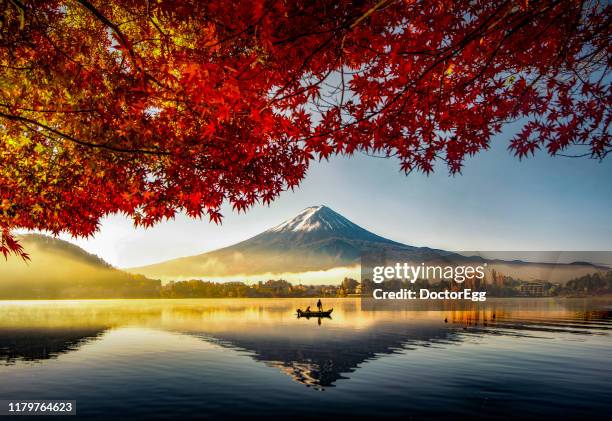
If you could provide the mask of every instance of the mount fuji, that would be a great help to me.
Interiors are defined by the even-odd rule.
[[[207,278],[262,274],[296,273],[327,270],[338,267],[356,266],[362,253],[369,250],[383,250],[407,252],[430,251],[431,249],[414,247],[396,242],[377,235],[359,226],[326,206],[313,206],[303,210],[293,218],[263,232],[256,236],[231,246],[199,255],[175,259],[160,263],[142,267],[128,269],[128,271],[159,279]]]
[[[490,260],[477,256],[470,257],[447,251],[407,245],[379,236],[359,226],[326,206],[315,206],[304,209],[294,217],[251,238],[231,246],[198,255],[175,259],[147,266],[125,269],[129,272],[144,275],[150,278],[165,280],[201,279],[208,280],[244,280],[262,278],[308,279],[315,272],[323,275],[319,282],[336,283],[345,276],[359,276],[359,264],[363,254],[372,253],[385,256],[389,261],[422,262],[441,264],[487,264],[489,269],[495,268],[498,272],[528,280],[546,279],[557,283],[598,270],[607,270],[607,267],[599,267],[588,263],[578,262],[569,264],[524,262],[519,260]]]

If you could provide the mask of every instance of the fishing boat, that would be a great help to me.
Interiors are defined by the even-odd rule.
[[[304,311],[300,309],[297,309],[297,316],[300,317],[330,317],[330,316],[333,311],[333,307],[332,309],[324,311]]]

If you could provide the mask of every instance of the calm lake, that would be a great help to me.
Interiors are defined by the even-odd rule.
[[[142,417],[148,419],[170,417],[263,417],[296,416],[328,418],[339,415],[356,414],[361,417],[485,417],[497,419],[538,418],[604,418],[612,413],[612,301],[533,299],[490,300],[485,307],[463,310],[376,310],[364,307],[359,299],[324,299],[324,307],[334,307],[331,319],[296,318],[295,309],[313,305],[316,300],[290,299],[191,300],[10,301],[0,302],[0,399],[62,399],[77,400],[77,415],[104,418]]]

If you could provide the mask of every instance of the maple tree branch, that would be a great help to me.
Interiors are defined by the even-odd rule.
[[[216,47],[234,39],[241,35],[246,33],[260,24],[263,20],[270,12],[277,1],[278,0],[272,0],[258,19],[241,30],[211,44],[206,45],[207,48]]]
[[[141,154],[165,156],[172,155],[168,152],[145,149],[127,149],[105,144],[99,144],[81,140],[37,121],[26,117],[13,115],[0,112],[0,117],[10,120],[30,124],[32,124],[63,138],[79,145],[94,148],[105,149],[111,151],[120,153],[137,154]]]
[[[77,0],[78,4],[79,3],[88,10],[101,22],[106,26],[110,28],[116,34],[120,41],[122,45],[127,51],[133,63],[134,67],[144,72],[140,65],[139,61],[130,43],[119,27],[111,21],[103,14],[93,5],[89,1],[85,0]]]
[[[493,26],[504,18],[508,16],[508,12],[501,17],[494,21],[493,20],[504,7],[500,7],[475,29],[454,46],[450,46],[440,52],[445,51],[417,77],[404,86],[399,92],[386,102],[381,108],[366,115],[361,118],[341,126],[339,128],[316,134],[299,139],[299,141],[303,141],[318,137],[331,135],[335,133],[343,131],[347,128],[369,120],[384,112],[395,103],[402,98],[409,88],[413,87],[437,67],[441,64],[454,57],[462,51],[471,41],[475,39],[484,32],[488,31]],[[532,15],[520,22],[519,26],[523,26],[532,19],[550,10],[560,3],[560,1],[554,1],[543,10],[539,10],[538,13]],[[402,105],[396,114],[399,114],[404,110]],[[510,4],[507,0],[504,5]]]
[[[147,18],[153,25],[157,31],[161,34],[164,39],[168,39],[168,36],[160,27],[155,21],[155,20],[152,15],[151,17],[150,10],[150,0],[147,0],[146,5],[146,12]]]
[[[373,13],[395,0],[381,0],[374,6],[367,11],[350,24],[347,22],[340,26],[320,33],[333,32],[332,36],[328,38],[312,51],[303,61],[296,73],[301,74],[304,68],[306,68],[310,61],[332,41],[336,38],[337,32],[346,29],[351,30]],[[266,105],[263,106],[260,111],[270,106],[276,102],[284,100],[299,94],[295,93],[280,97],[278,95],[288,89],[291,84],[295,82],[295,78],[286,83],[284,86],[279,89]],[[301,89],[300,93],[308,90],[311,86]],[[340,51],[339,61],[342,63],[342,51]],[[346,36],[346,33],[341,43],[343,47]],[[302,35],[305,36],[313,35],[312,33],[304,34]],[[319,82],[319,83],[326,78],[324,77]]]
[[[528,16],[507,32],[489,56],[486,63],[476,75],[462,85],[460,89],[464,89],[481,78],[492,63],[506,41],[507,41],[520,29],[526,25],[533,19],[552,9],[557,4],[554,4],[540,11],[534,15]],[[533,39],[536,40],[548,30],[554,23],[552,18],[550,23],[537,34]],[[563,12],[562,10],[556,17],[560,16]],[[490,25],[487,30],[491,28]],[[486,32],[482,34],[484,36]]]
[[[40,109],[17,107],[13,107],[7,104],[0,103],[0,107],[3,107],[8,109],[39,113],[57,113],[64,114],[93,113],[98,111],[94,109],[68,109],[64,110],[60,109]]]
[[[25,6],[18,0],[8,0],[14,5],[19,8],[25,11]]]
[[[311,60],[330,43],[336,38],[335,34],[325,40],[310,53],[302,62],[299,68],[295,73],[299,76],[302,72],[308,65]],[[279,97],[280,94],[289,88],[289,86],[297,80],[297,76],[296,76],[285,83],[265,105],[261,107],[260,111],[262,111],[278,101],[281,101],[295,95],[295,93],[289,94],[285,96]],[[305,88],[303,91],[307,90],[309,88]]]
[[[70,61],[74,63],[81,68],[86,67],[86,65],[76,60],[57,46],[53,41],[48,34],[44,33],[43,32],[42,37],[46,39],[54,50],[55,50],[60,54]]]
[[[358,25],[364,20],[368,18],[370,15],[386,5],[386,4],[394,1],[396,0],[382,0],[378,2],[378,3],[368,10],[350,25],[350,29],[352,29]]]
[[[560,153],[557,153],[554,155],[567,158],[578,158],[589,157],[593,157],[593,154],[591,153],[587,153],[572,155]]]
[[[30,259],[29,254],[25,252],[22,245],[16,240],[6,227],[0,227],[0,251],[6,260],[8,259],[8,255],[12,253],[20,257],[23,261],[27,263]]]

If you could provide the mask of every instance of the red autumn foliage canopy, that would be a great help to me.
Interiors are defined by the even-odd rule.
[[[270,203],[282,190],[299,185],[311,160],[358,152],[397,157],[404,171],[432,172],[435,162],[446,162],[451,173],[460,171],[464,158],[486,148],[505,123],[520,120],[524,127],[508,145],[521,158],[543,147],[552,155],[584,148],[579,154],[602,160],[610,151],[610,110],[611,8],[607,1],[449,0],[312,0],[205,0],[0,0],[0,252],[25,255],[10,233],[15,228],[36,229],[87,236],[95,232],[103,215],[120,212],[130,215],[137,224],[149,226],[180,211],[220,221],[220,205],[227,200],[238,212],[257,202]]]

